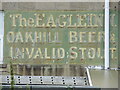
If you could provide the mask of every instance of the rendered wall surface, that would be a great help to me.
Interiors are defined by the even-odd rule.
[[[0,2],[0,9],[3,10],[4,10],[6,19],[5,22],[7,23],[5,28],[6,29],[5,33],[5,37],[8,37],[6,36],[8,32],[14,30],[15,33],[18,30],[12,27],[11,26],[9,22],[12,20],[8,19],[8,23],[7,20],[8,17],[9,19],[10,14],[20,13],[24,13],[22,15],[27,18],[27,16],[29,16],[31,17],[35,11],[39,12],[45,10],[50,11],[46,13],[52,13],[52,14],[57,16],[57,14],[61,13],[58,11],[64,11],[63,14],[68,13],[71,11],[72,15],[76,10],[79,14],[79,12],[83,14],[83,12],[87,13],[90,12],[95,13],[91,11],[97,11],[100,13],[104,11],[104,2],[89,2],[90,0],[87,2],[37,2],[37,0],[34,1],[36,2],[33,2],[33,0],[30,2],[28,0],[21,2],[20,0],[17,2],[10,2],[6,0]],[[39,65],[30,65],[22,62],[21,64],[13,65],[14,71],[16,74],[21,75],[37,75],[48,76],[52,75],[57,76],[61,75],[66,76],[84,76],[84,72],[81,66],[80,65],[82,63],[77,63],[73,65],[69,65],[65,63],[63,64],[65,65],[58,65],[54,64],[50,65],[46,65],[46,63],[40,65],[40,63],[36,63]],[[112,37],[113,42],[111,42],[111,47],[115,49],[112,49],[112,52],[115,52],[113,57],[115,58],[111,59],[111,67],[113,67],[117,68],[119,57],[119,52],[118,54],[119,47],[118,42],[118,37],[119,33],[118,26],[115,27],[111,26],[110,30],[113,34],[109,37]],[[117,18],[118,20],[118,3],[116,2],[112,3],[110,3],[110,8],[111,14],[112,14],[116,13],[115,20],[116,24],[118,23]],[[6,46],[4,46],[8,48],[4,48],[6,54],[4,58],[5,62],[7,62],[7,64],[10,61],[9,58],[6,58],[9,56],[9,52],[7,52],[7,49],[10,49],[10,45],[7,41],[7,38],[4,38],[5,43],[7,43],[9,47]],[[93,61],[93,63],[91,61],[86,64],[84,63],[81,65],[100,65],[104,66],[104,57],[98,64],[94,64],[95,62],[94,63],[95,58]],[[7,68],[3,68],[3,70],[8,71],[9,71],[9,63],[7,66]],[[96,29],[93,29],[89,28],[86,30],[91,30],[96,31]],[[98,30],[103,31],[104,28],[100,28],[102,29],[98,29]],[[92,44],[96,47],[97,44]],[[51,12],[53,11],[57,11],[55,13]],[[54,45],[52,44],[51,46],[56,46],[56,44]],[[14,45],[16,45],[14,43],[10,43]],[[66,45],[65,49],[68,48]],[[112,56],[114,54],[111,54],[111,58]],[[74,31],[77,31],[75,28]],[[101,44],[102,48],[104,47]],[[5,74],[9,74],[10,73],[5,73]],[[34,28],[34,30],[38,30],[36,29]],[[79,72],[77,71],[79,68]],[[56,29],[53,30],[57,30],[57,27]],[[29,30],[32,31],[33,29]],[[72,44],[76,45],[75,43]],[[26,32],[28,30],[27,28]],[[80,64],[79,65],[75,65],[78,64]],[[28,60],[27,62],[29,63]],[[39,71],[41,72],[36,72]],[[10,27],[10,31],[9,29]],[[20,27],[19,29],[21,29]],[[43,30],[42,28],[41,30]],[[71,28],[70,30],[72,30]],[[115,39],[115,43],[114,41]],[[29,46],[28,44],[27,46]],[[78,44],[77,46],[79,46]],[[64,47],[63,45],[62,47]],[[88,45],[87,47],[89,47]],[[50,64],[49,62],[48,64]],[[2,74],[4,75],[4,73]],[[103,19],[104,21],[104,18]],[[19,45],[20,47],[20,44]],[[24,62],[24,59],[23,60]]]
[[[73,10],[73,12],[77,10],[78,11],[83,14],[83,13],[90,14],[90,12],[92,13],[96,12],[94,13],[101,12],[103,14],[104,8],[104,3],[102,2],[78,2],[80,3],[74,2],[69,3],[67,2],[63,3],[59,2],[61,3],[56,2],[44,3],[40,3],[30,2],[32,3],[24,2],[19,3],[17,2],[3,2],[2,5],[2,9],[7,12],[9,10],[13,10],[17,11],[22,10],[24,11],[29,10],[31,13],[31,10],[47,10],[51,11],[58,10],[64,11],[65,10]],[[117,56],[118,58],[116,49],[117,47],[117,25],[116,27],[112,27],[111,25],[111,36],[110,36],[113,41],[111,45],[111,54],[112,52],[111,56],[113,60],[110,61],[115,61],[116,65],[117,63],[117,59],[118,61]],[[100,52],[99,49],[99,45],[97,50],[97,48],[95,49],[89,50],[86,51],[86,55],[88,52],[88,55],[84,56],[87,57],[92,57],[92,55],[90,56],[89,54],[91,54],[95,53],[95,56],[93,56],[94,59],[94,60],[96,59],[96,61],[99,62],[99,60],[97,60],[97,58],[95,58],[94,57],[97,57],[97,55],[99,59],[99,56],[98,53],[103,54],[100,58],[102,58],[101,63],[99,64],[94,64],[97,65],[103,65],[104,62],[104,43],[102,43],[101,48],[100,46],[101,50]],[[117,3],[112,3],[110,4],[111,8],[113,14],[113,10],[115,14],[116,12],[116,16],[112,15],[112,20],[114,17],[116,25],[117,23],[117,12],[118,14],[117,10],[118,6]],[[94,31],[97,28],[87,28],[86,29],[88,33],[90,29]],[[87,60],[91,59],[90,58],[86,58],[86,59],[84,62],[84,58],[78,58],[82,61],[81,59],[83,59],[83,63],[87,62],[86,61]],[[104,31],[104,26],[101,28],[99,28],[100,31]],[[97,44],[92,44],[94,45],[90,47],[98,47],[95,45]],[[5,16],[6,14],[5,18],[9,17],[9,15],[8,17],[6,12]],[[89,38],[90,34],[89,35],[88,34],[86,38]],[[88,65],[92,65],[93,64],[85,63]],[[112,30],[116,29],[116,32],[112,31]],[[98,38],[100,38],[103,36],[99,36],[98,34]],[[110,24],[114,23],[114,20],[110,21],[113,22]],[[115,39],[116,44],[113,44],[114,42]],[[56,11],[54,15],[54,17],[56,13],[57,15],[57,13]],[[104,16],[103,16],[103,20],[101,21],[104,21]],[[7,28],[11,28],[6,26],[5,26]],[[6,18],[6,23],[7,23],[7,19]],[[8,57],[3,57],[6,58],[10,58]],[[7,24],[5,25],[9,25],[9,23]],[[86,28],[84,28],[82,29],[85,31],[84,29]],[[67,51],[64,53],[67,53],[68,49]],[[102,23],[103,25],[105,24],[103,23]],[[80,39],[82,37],[81,35]],[[7,56],[8,54],[8,53],[6,54]],[[65,55],[66,57],[68,56],[66,55]],[[58,14],[59,13],[61,12],[58,12]],[[73,43],[75,44],[74,41]],[[76,44],[79,45],[78,43]],[[62,44],[65,45],[67,44]],[[84,44],[79,44],[82,45]],[[116,51],[115,53],[113,52]],[[115,67],[114,64],[113,66]],[[25,13],[27,13],[26,11]],[[53,13],[52,11],[51,13]],[[70,39],[69,37],[68,39]],[[5,38],[4,40],[6,40]],[[78,42],[80,41],[76,41]],[[88,42],[87,40],[86,42]],[[74,44],[73,46],[75,46]],[[3,54],[5,55],[5,53]],[[82,54],[81,52],[80,54]],[[71,30],[72,32],[72,29]],[[89,44],[88,45],[89,47]],[[95,51],[96,50],[96,53]],[[90,50],[90,53],[89,52]]]
[[[64,11],[63,14],[67,9],[67,13],[69,11],[73,12],[72,13],[76,11],[76,10],[81,13],[82,12],[86,12],[84,13],[91,12],[92,14],[95,13],[91,11],[93,11],[98,12],[103,14],[104,8],[104,2],[3,2],[2,0],[1,5],[1,10],[4,10],[5,14],[6,13],[5,17],[8,18],[9,18],[9,13],[8,15],[7,12],[12,13],[13,10],[14,12],[14,13],[18,11],[20,13],[21,13],[27,10],[28,12],[28,13],[26,12],[22,15],[25,16],[28,14],[30,14],[31,10],[33,12],[37,11],[41,11],[46,10],[50,12],[54,11],[59,10],[58,12],[60,13],[59,11]],[[110,36],[112,37],[113,35],[113,41],[115,40],[116,43],[111,45],[112,49],[112,53],[114,53],[114,56],[111,57],[115,57],[110,61],[112,61],[111,66],[113,67],[117,67],[118,59],[118,54],[117,56],[118,49],[117,50],[116,52],[115,48],[118,48],[118,46],[117,42],[117,38],[118,34],[117,27],[112,28],[114,27],[112,27],[111,30],[114,34]],[[93,65],[100,65],[104,66],[104,59],[102,56],[102,61],[101,59],[100,63],[94,64],[94,60],[97,62],[99,62],[99,60],[97,61],[94,57],[93,64],[91,61],[93,60],[88,60],[87,64],[85,64],[86,61],[83,60],[83,63],[77,63],[76,61],[76,64]],[[118,3],[113,2],[115,3],[110,3],[110,9],[112,13],[116,13],[116,16],[118,15],[117,13],[118,7]],[[6,31],[4,32],[7,32],[10,30],[8,29],[7,29],[6,25],[9,25],[10,27],[7,28],[11,28],[12,31],[12,28],[9,24],[11,23],[7,22],[7,18],[5,23],[9,23],[5,25]],[[4,51],[8,54],[6,54],[5,55],[4,59],[7,58],[5,61],[6,62],[9,58],[9,57],[5,57],[8,55],[9,56],[9,53],[10,52]],[[89,31],[90,30],[96,31],[96,29],[88,28],[87,30]],[[103,47],[101,44],[102,48],[101,54],[104,54]],[[117,19],[118,17],[115,17],[115,21],[117,24]],[[102,27],[102,28],[98,30],[103,31],[104,28]],[[74,43],[73,47],[75,45],[79,46],[79,43],[78,45]],[[93,45],[95,48],[97,44],[93,44]],[[70,67],[69,65],[66,67],[64,68],[68,68]],[[7,41],[7,38],[3,39],[6,41]],[[6,51],[8,47],[6,48],[4,48],[4,50],[6,49]],[[57,12],[54,13],[54,14],[56,13],[57,15]],[[16,28],[15,32],[17,30]],[[113,31],[116,30],[116,32]],[[23,61],[22,64],[24,64]],[[85,29],[84,27],[83,30]],[[68,48],[67,45],[66,47]],[[115,54],[114,52],[115,49]],[[63,65],[62,68],[64,67]],[[71,28],[70,30],[72,30]],[[75,28],[74,30],[76,30]],[[6,34],[8,33],[4,33]],[[87,47],[89,47],[88,45]],[[45,62],[44,64],[46,64]],[[91,62],[92,64],[90,64]],[[31,15],[32,17],[32,14]],[[113,16],[114,18],[114,15]],[[104,18],[103,19],[104,21]],[[5,36],[6,38],[6,35]],[[88,35],[87,36],[88,38]],[[13,44],[14,46],[14,43]],[[104,46],[104,43],[103,44]],[[32,72],[32,69],[31,70]]]

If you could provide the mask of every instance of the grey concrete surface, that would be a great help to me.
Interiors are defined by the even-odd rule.
[[[90,70],[91,79],[93,84],[93,86],[95,86],[101,88],[118,88],[119,84],[118,86],[118,71],[112,70]]]
[[[0,9],[3,10],[92,10],[90,11],[95,10],[104,10],[104,2],[0,2]],[[110,3],[110,9],[115,10],[119,9],[118,8],[118,3],[116,2],[117,3],[113,2],[115,3]]]
[[[61,2],[37,2],[39,3],[35,2],[2,2],[2,9],[5,10],[103,10],[104,3],[102,2],[96,3],[98,2],[65,2],[67,3]]]
[[[104,2],[106,0],[0,0],[3,2]],[[120,0],[110,0],[110,2],[116,2],[120,1]]]

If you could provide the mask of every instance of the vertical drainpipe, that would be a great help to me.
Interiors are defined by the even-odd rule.
[[[4,12],[2,11],[0,11],[0,64],[3,64],[3,43],[4,31]]]
[[[105,0],[105,44],[104,42],[105,46],[104,54],[105,56],[104,55],[105,58],[105,69],[108,69],[110,66],[109,53],[109,0]]]

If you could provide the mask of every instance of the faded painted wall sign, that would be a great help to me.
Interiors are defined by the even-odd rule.
[[[12,60],[13,63],[18,64],[16,63],[35,64],[73,64],[94,65],[103,65],[104,59],[104,15],[103,11],[30,11],[6,11],[5,14],[5,23],[4,44],[4,63],[8,63]],[[110,16],[110,27],[111,31],[110,38],[110,46],[111,44],[110,52],[111,60],[113,63],[117,63],[117,56],[118,58],[117,51],[118,44],[117,43],[118,37],[117,39],[118,25],[117,27],[118,19],[117,12],[113,12]]]

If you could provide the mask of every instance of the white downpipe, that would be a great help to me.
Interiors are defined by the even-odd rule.
[[[90,69],[86,68],[88,79],[90,86],[93,86],[92,81],[90,75],[89,70]]]
[[[104,53],[105,57],[105,69],[107,69],[111,66],[110,65],[109,61],[110,63],[109,58],[109,0],[105,0],[105,51],[104,49],[105,53],[104,51],[105,55]]]
[[[4,12],[2,11],[0,11],[0,64],[3,64],[3,43],[4,31]]]
[[[3,38],[4,37],[0,36],[0,64],[3,64]]]

